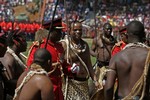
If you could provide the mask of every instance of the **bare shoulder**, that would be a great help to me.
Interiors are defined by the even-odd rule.
[[[32,84],[38,85],[36,86],[40,88],[42,86],[49,85],[53,84],[52,83],[49,78],[48,76],[44,75],[39,75],[35,74],[30,81],[30,83],[34,83]],[[17,85],[18,87],[22,81],[26,76],[29,71],[26,71],[22,73],[18,80]]]
[[[15,60],[10,54],[6,53],[2,59],[1,57],[1,60],[4,66],[8,66],[9,64],[9,66],[14,65],[15,61]]]
[[[28,71],[24,71],[20,76],[18,79],[17,83],[17,87],[20,85],[24,77],[27,75]]]
[[[46,86],[51,85],[52,85],[52,83],[48,76],[44,75],[33,75],[35,76],[31,79],[34,80],[35,84],[36,82],[39,87],[43,87],[44,85],[44,88],[46,84]]]
[[[138,47],[140,48],[128,48],[124,50],[121,51],[118,56],[122,57],[123,58],[129,57],[128,58],[130,59],[137,60],[139,59],[132,59],[135,58],[139,58],[137,57],[141,58],[145,58],[147,56],[149,49],[148,48],[144,48]],[[125,57],[125,55],[126,55],[126,56]]]
[[[138,64],[138,62],[140,66],[140,63],[144,63],[148,54],[149,49],[145,48],[129,48],[124,50],[123,50],[118,53],[111,58],[110,63],[111,65],[116,63],[118,64],[116,65],[121,64],[121,66],[126,65],[127,66],[128,65],[132,65],[134,63]]]

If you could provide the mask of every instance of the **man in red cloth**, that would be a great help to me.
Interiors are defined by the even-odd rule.
[[[61,19],[57,19],[53,21],[53,24],[51,32],[49,38],[46,48],[51,54],[52,56],[52,67],[51,67],[49,72],[49,76],[53,84],[54,90],[54,96],[55,94],[54,99],[57,100],[64,100],[63,94],[62,91],[62,77],[64,74],[67,75],[72,76],[78,72],[79,71],[79,67],[77,66],[72,66],[68,64],[67,63],[63,58],[62,55],[64,51],[64,50],[61,43],[59,42],[62,36],[61,32],[62,24]],[[27,61],[27,65],[30,66],[33,60],[33,56],[35,52],[38,48],[45,48],[46,42],[46,38],[39,44],[33,44],[31,49],[30,50]],[[43,24],[44,28],[48,29],[50,25],[50,22],[48,22]]]
[[[2,32],[6,32],[5,33],[8,31],[7,26],[7,21],[6,23],[4,19],[1,23]]]
[[[6,28],[7,26],[7,31],[12,31],[13,27],[12,29],[13,25],[13,24],[10,20],[10,22],[8,22]]]
[[[111,56],[113,56],[117,53],[121,51],[126,45],[127,43],[127,39],[128,37],[126,33],[126,27],[124,27],[119,30],[121,40],[117,43],[116,43],[112,49]]]

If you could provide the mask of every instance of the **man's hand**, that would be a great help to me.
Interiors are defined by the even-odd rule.
[[[93,83],[95,84],[96,89],[102,89],[103,87],[103,85],[99,82],[97,77],[95,73],[93,79]]]
[[[80,71],[80,67],[75,63],[73,63],[71,68],[71,72],[74,73],[78,73]]]
[[[94,82],[96,89],[102,89],[103,87],[98,81],[94,81]]]

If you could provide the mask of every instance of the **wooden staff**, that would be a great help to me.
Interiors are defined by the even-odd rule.
[[[53,14],[52,19],[50,25],[48,36],[46,40],[45,49],[46,49],[50,35],[52,28],[55,15],[57,7],[59,0],[57,0]]]
[[[96,18],[96,9],[98,1],[99,0],[94,0],[93,8],[94,12],[94,24],[95,28],[94,26],[95,30],[94,28],[95,31],[96,43],[97,46],[97,40],[98,42],[97,37],[97,31]],[[96,61],[98,59],[96,56]],[[98,55],[98,51],[97,49],[97,53]]]
[[[42,25],[44,18],[45,8],[46,4],[46,0],[44,0],[43,5],[42,4],[42,0],[41,1],[42,8],[40,12],[41,12],[40,22]],[[41,8],[41,7],[40,6],[40,8]],[[39,14],[40,16],[40,13]]]

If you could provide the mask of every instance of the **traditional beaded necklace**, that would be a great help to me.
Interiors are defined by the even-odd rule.
[[[84,52],[85,52],[86,48],[86,44],[83,45],[83,46],[79,43],[78,45],[73,42],[71,42],[70,45],[71,48],[79,53]]]

